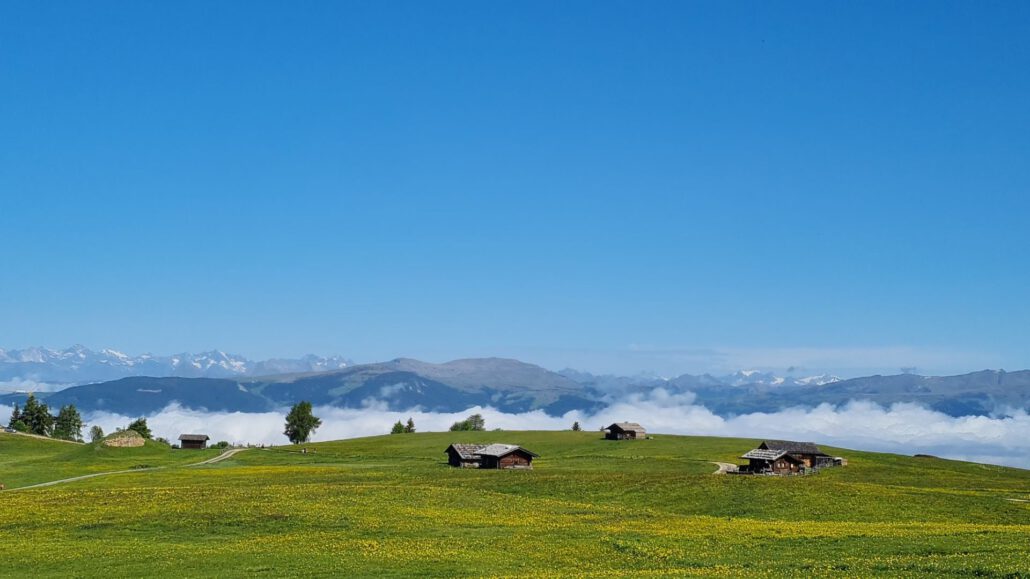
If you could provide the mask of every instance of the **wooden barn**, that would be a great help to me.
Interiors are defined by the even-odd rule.
[[[749,461],[747,465],[740,467],[739,472],[754,474],[796,474],[801,472],[805,466],[801,460],[794,457],[784,450],[754,449],[740,457]]]
[[[625,440],[642,439],[646,438],[646,430],[639,423],[626,422],[621,423],[615,423],[605,428],[606,434],[605,438],[609,440]]]
[[[759,445],[758,449],[765,450],[783,451],[795,459],[801,461],[804,466],[808,468],[820,468],[830,466],[834,466],[834,457],[823,453],[815,443],[809,442],[800,442],[776,440],[766,440]]]
[[[532,469],[532,461],[537,455],[517,445],[499,444],[491,444],[479,450],[478,453],[481,457],[480,468],[515,469]]]
[[[207,443],[210,438],[206,435],[200,434],[182,434],[179,438],[181,449],[203,449],[207,447]]]
[[[456,443],[450,445],[445,451],[448,456],[448,464],[453,467],[472,468],[480,468],[481,457],[478,453],[479,449],[483,448],[487,445],[465,444]]]
[[[448,462],[451,466],[465,468],[502,469],[532,469],[532,459],[539,456],[517,445],[501,444],[480,445],[476,444],[462,444],[456,443],[450,445],[445,451],[448,455]]]

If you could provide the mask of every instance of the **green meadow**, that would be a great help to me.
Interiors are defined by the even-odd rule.
[[[217,455],[217,451],[177,451],[152,442],[141,449],[108,449],[0,434],[0,480],[9,490],[1,493],[0,576],[426,576],[861,576],[1028,577],[1030,566],[1030,471],[936,459],[825,449],[849,458],[849,466],[802,477],[758,477],[715,475],[713,461],[736,462],[736,457],[756,444],[754,440],[655,435],[651,441],[602,441],[598,432],[511,432],[402,434],[304,445],[306,454],[293,447],[248,450],[212,465],[185,466]],[[532,471],[461,470],[446,466],[444,450],[450,442],[502,442],[519,444],[539,454]],[[165,467],[87,479],[43,488],[16,490],[19,486],[96,472],[129,469],[139,465]]]
[[[96,473],[132,469],[174,466],[202,461],[217,456],[220,451],[214,450],[195,451],[191,454],[172,451],[168,445],[148,440],[143,447],[131,448],[113,448],[100,445],[82,444],[58,441],[46,438],[0,433],[0,484],[4,484],[9,489],[33,484]]]

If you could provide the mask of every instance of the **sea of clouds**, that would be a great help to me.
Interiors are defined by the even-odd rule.
[[[16,377],[5,381],[0,381],[0,393],[20,392],[24,393],[31,392],[56,392],[68,388],[74,384],[64,383],[51,383],[39,381],[29,378]]]
[[[425,412],[418,409],[399,412],[374,404],[358,409],[315,407],[315,414],[323,420],[312,441],[340,439],[388,433],[394,422],[414,418],[418,432],[446,431],[450,425],[474,412],[484,415],[488,429],[519,430],[567,430],[577,420],[585,430],[596,430],[615,421],[639,421],[653,433],[804,440],[831,446],[905,454],[923,453],[954,459],[1030,468],[1030,415],[1022,409],[991,416],[952,417],[915,404],[897,404],[887,407],[859,401],[836,407],[826,404],[813,408],[797,408],[768,413],[753,413],[724,418],[695,403],[692,394],[671,394],[660,388],[645,395],[634,395],[614,402],[599,412],[591,414],[575,411],[556,418],[541,411],[504,413],[489,407],[474,407],[458,413]],[[224,440],[234,443],[281,444],[288,442],[282,433],[286,410],[265,413],[213,412],[183,408],[174,404],[147,418],[154,435],[174,440],[182,433],[206,433],[215,441]],[[88,425],[100,425],[106,433],[125,426],[136,417],[94,411],[83,416]]]

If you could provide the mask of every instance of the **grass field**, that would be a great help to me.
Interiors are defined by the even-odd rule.
[[[0,575],[71,576],[411,576],[661,576],[908,575],[1026,577],[1030,572],[1030,502],[1030,471],[934,459],[834,450],[849,458],[850,466],[800,478],[717,476],[710,461],[732,461],[756,441],[657,435],[652,441],[601,441],[597,432],[490,432],[396,435],[308,445],[310,453],[252,449],[215,465],[120,474],[56,486],[0,493],[0,517],[4,532],[0,547]],[[169,465],[203,459],[202,453],[147,447],[135,458],[114,458],[118,449],[54,448],[60,443],[0,437],[0,480],[10,487],[77,470],[99,470],[140,460]],[[533,471],[478,471],[447,468],[443,451],[450,442],[519,443],[540,454]],[[72,458],[68,471],[35,473],[50,464],[36,455]]]
[[[169,446],[151,441],[139,448],[111,448],[98,445],[63,442],[37,437],[0,433],[0,483],[12,488],[99,472],[162,466],[171,466],[197,462],[217,456],[220,451],[212,450],[185,452],[173,452]]]

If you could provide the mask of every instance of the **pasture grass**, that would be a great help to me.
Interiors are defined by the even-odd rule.
[[[218,450],[179,450],[155,441],[146,441],[145,446],[133,448],[118,448],[106,447],[100,444],[82,444],[58,441],[37,437],[6,433],[0,433],[0,483],[10,489],[50,481],[94,473],[140,468],[173,466],[198,462],[218,455]]]
[[[35,576],[549,576],[871,576],[1026,577],[1029,571],[1030,505],[1006,499],[1030,499],[1030,471],[950,461],[830,449],[849,458],[850,466],[803,477],[716,476],[711,461],[731,462],[758,441],[657,435],[652,441],[602,441],[598,432],[479,432],[393,435],[305,445],[306,455],[294,447],[249,450],[216,465],[122,474],[51,487],[0,494],[0,517],[5,533],[0,545],[0,575],[21,576],[30,568]],[[450,442],[504,442],[520,444],[540,454],[532,471],[483,471],[446,467],[443,450]],[[152,449],[172,460],[179,451]]]

